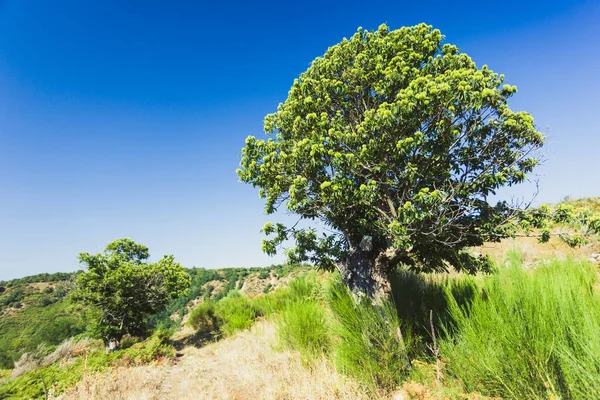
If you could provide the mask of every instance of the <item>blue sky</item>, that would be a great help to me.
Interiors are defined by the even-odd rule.
[[[244,140],[249,134],[262,135],[262,118],[284,100],[294,78],[316,57],[361,26],[372,30],[385,21],[392,29],[427,21],[480,64],[487,64],[520,89],[511,105],[532,112],[539,127],[548,134],[545,164],[539,170],[541,191],[537,202],[557,201],[566,196],[600,196],[600,130],[597,120],[600,110],[599,1],[410,2],[388,1],[302,2],[68,1],[0,0],[0,280],[42,272],[76,270],[79,251],[98,252],[111,240],[124,236],[149,246],[152,255],[174,254],[185,266],[207,267],[258,266],[282,261],[281,257],[269,258],[260,252],[260,227],[270,218],[263,216],[263,206],[254,189],[238,182],[235,172]],[[526,187],[507,191],[503,194],[524,196],[532,191]]]

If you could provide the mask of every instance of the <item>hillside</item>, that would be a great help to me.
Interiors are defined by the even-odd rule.
[[[71,303],[68,296],[77,273],[57,273],[53,274],[42,274],[0,282],[0,368],[10,369],[23,353],[35,351],[41,344],[51,350],[67,338],[83,334],[90,327],[88,314],[86,310]],[[235,268],[212,270],[194,268],[186,270],[192,277],[192,284],[188,295],[172,300],[164,313],[155,316],[152,321],[154,326],[178,327],[189,310],[204,299],[220,299],[232,290],[236,289],[243,293],[250,295],[267,292],[283,285],[304,268],[285,265],[274,265],[266,268]]]
[[[119,351],[107,354],[100,340],[89,339],[92,329],[90,311],[71,303],[69,295],[76,274],[44,274],[0,283],[0,360],[5,371],[0,370],[0,398],[121,399],[285,399],[289,398],[336,399],[386,398],[409,399],[563,398],[586,399],[600,387],[600,342],[596,339],[600,321],[599,238],[596,233],[573,247],[556,235],[547,243],[540,243],[538,228],[524,229],[513,239],[487,244],[471,251],[490,255],[497,268],[490,274],[415,274],[400,268],[392,278],[394,303],[375,312],[369,304],[355,304],[340,283],[338,273],[317,272],[307,266],[276,265],[264,268],[207,270],[198,268],[187,269],[192,279],[189,293],[170,302],[166,311],[152,318],[149,338],[127,338]],[[557,209],[569,218],[551,219],[543,229],[571,234],[582,231],[581,215],[593,221],[600,205],[599,199],[585,199],[548,206],[553,214]],[[494,331],[494,342],[485,339]]]

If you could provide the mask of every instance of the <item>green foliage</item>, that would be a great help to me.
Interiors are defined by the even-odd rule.
[[[219,330],[221,322],[217,317],[215,304],[212,300],[207,300],[192,310],[187,323],[196,330],[202,332],[213,332]]]
[[[142,335],[146,332],[149,317],[165,309],[169,299],[184,295],[189,288],[191,279],[182,266],[175,262],[173,256],[165,256],[156,263],[148,263],[149,254],[147,247],[138,244],[129,239],[119,239],[108,244],[103,253],[92,255],[85,253],[80,253],[80,262],[87,264],[87,272],[80,274],[77,280],[77,289],[73,295],[74,299],[97,310],[96,328],[99,335],[106,340],[114,340],[118,342],[125,334]]]
[[[258,315],[268,317],[283,310],[290,301],[290,290],[286,287],[280,287],[266,294],[257,296],[252,299],[251,302],[253,306],[256,310]]]
[[[525,271],[517,255],[513,254],[510,259],[510,266],[485,279],[469,307],[460,307],[451,293],[447,296],[456,334],[453,338],[444,339],[441,346],[442,356],[448,363],[449,370],[463,382],[468,390],[505,398],[545,399],[550,398],[579,399],[600,398],[600,295],[594,287],[597,272],[593,266],[575,260],[559,261],[549,261],[532,271]]]
[[[248,299],[236,291],[232,291],[224,298],[223,298],[217,303],[215,312],[217,317],[220,321],[220,331],[226,335],[230,335],[240,330],[248,329],[254,322],[257,315],[257,311],[248,300]]]
[[[268,279],[270,277],[269,270],[265,269],[262,269],[259,274],[259,278],[262,279]]]
[[[126,361],[130,364],[137,365],[144,364],[163,358],[171,358],[175,356],[175,351],[170,342],[169,339],[172,334],[172,331],[162,329],[158,329],[153,333],[151,337],[144,341],[136,344],[123,351],[120,358]]]
[[[41,306],[35,303],[24,308],[13,315],[6,315],[0,318],[0,366],[4,368],[12,368],[15,361],[24,353],[33,351],[41,344],[47,345],[51,348],[59,344],[67,338],[78,335],[86,330],[87,318],[84,310],[74,306],[67,300],[62,300],[47,306]]]
[[[391,277],[392,295],[397,308],[398,317],[403,323],[408,325],[413,335],[417,336],[425,343],[431,342],[431,332],[430,313],[433,313],[434,321],[434,328],[440,335],[443,326],[448,330],[452,326],[453,320],[448,308],[448,300],[445,294],[447,292],[451,293],[455,302],[463,307],[468,307],[474,297],[479,290],[477,283],[480,279],[472,276],[457,275],[434,276],[423,274],[419,274],[403,269],[398,269]]]
[[[288,285],[289,289],[289,296],[291,302],[295,301],[309,299],[317,299],[320,295],[320,286],[317,282],[317,275],[313,272],[311,273],[306,273],[298,276],[290,281]]]
[[[165,310],[151,317],[151,326],[164,326],[175,327],[181,319],[188,311],[187,307],[190,301],[199,298],[210,299],[214,287],[206,284],[212,281],[223,281],[224,279],[218,270],[209,270],[201,268],[186,269],[191,278],[190,288],[188,292],[174,299],[170,300]],[[179,314],[179,320],[174,320],[170,317],[175,314]]]
[[[356,302],[347,288],[339,278],[331,282],[327,298],[329,306],[335,317],[333,332],[339,339],[334,345],[334,358],[338,369],[343,372],[355,376],[373,389],[382,388],[391,389],[397,386],[409,373],[410,350],[412,346],[412,336],[409,330],[402,326],[398,318],[396,309],[392,303],[387,302],[377,307],[368,301]]]
[[[227,296],[217,301],[208,300],[201,304],[192,311],[188,323],[199,332],[210,333],[220,332],[226,335],[230,335],[238,331],[249,328],[254,322],[259,313],[254,305],[245,297],[236,291],[230,291]]]
[[[538,236],[540,242],[544,243],[549,241],[552,236],[556,236],[571,247],[576,247],[590,243],[593,240],[600,241],[600,235],[600,199],[588,198],[590,199],[566,200],[556,205],[551,205],[545,204],[533,209],[522,212],[518,221],[521,229],[525,231],[525,233]]]
[[[325,308],[315,300],[308,299],[297,299],[289,303],[283,311],[277,320],[277,332],[280,343],[284,346],[299,350],[302,358],[303,362],[308,363],[322,354],[328,351],[330,344],[330,332],[326,319]]]
[[[127,349],[106,354],[103,348],[92,347],[83,354],[75,357],[72,361],[65,363],[60,360],[50,365],[43,366],[32,370],[14,379],[7,376],[3,385],[0,385],[0,398],[5,399],[26,400],[44,398],[44,381],[48,389],[54,388],[56,395],[60,395],[66,388],[74,386],[83,378],[84,374],[91,374],[105,370],[116,365],[140,365],[164,358],[173,357],[175,351],[168,339],[170,332],[166,331],[156,331],[148,340],[135,344]]]
[[[264,128],[269,138],[265,140],[248,137],[237,172],[241,180],[260,188],[259,194],[265,201],[268,215],[284,206],[301,219],[320,220],[330,229],[321,237],[315,230],[268,223],[262,229],[269,239],[263,240],[263,251],[272,255],[285,240],[294,239],[297,246],[287,252],[292,262],[311,261],[322,268],[333,269],[336,262],[358,248],[364,237],[372,237],[373,254],[380,254],[390,248],[406,252],[403,262],[425,271],[445,270],[448,265],[472,271],[487,265],[460,250],[509,235],[502,225],[513,213],[504,202],[492,208],[485,200],[500,187],[521,183],[539,162],[533,154],[543,143],[543,135],[537,131],[530,113],[511,111],[507,103],[517,88],[503,83],[504,77],[484,66],[480,68],[454,45],[442,43],[443,35],[427,24],[393,30],[382,24],[377,31],[358,30],[353,36],[331,47],[294,81],[286,101],[264,120]]]
[[[287,288],[279,289],[268,296],[262,297],[274,300],[277,309],[280,313],[276,320],[277,332],[281,345],[298,350],[301,355],[303,362],[308,363],[313,359],[328,351],[330,344],[330,335],[326,317],[326,310],[321,300],[322,287],[317,281],[317,275],[312,271],[298,276],[291,280]]]

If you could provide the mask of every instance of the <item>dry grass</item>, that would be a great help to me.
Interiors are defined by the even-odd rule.
[[[297,352],[278,352],[271,347],[276,333],[273,324],[262,320],[251,329],[217,343],[210,344],[202,348],[187,347],[183,350],[184,355],[175,365],[149,366],[118,369],[105,374],[87,377],[61,399],[228,399],[232,400],[253,399],[372,399],[384,397],[370,395],[357,383],[337,373],[326,360],[317,360],[312,367],[304,367]]]
[[[46,350],[46,346],[40,346],[33,352],[24,353],[14,364],[14,368],[11,374],[13,379],[39,367],[50,365],[58,361],[65,362],[73,357],[89,352],[93,346],[98,347],[97,343],[92,340],[85,338],[76,343],[73,337],[62,342],[53,352],[44,356]]]
[[[517,247],[522,252],[524,263],[531,263],[536,262],[542,259],[547,259],[551,258],[564,259],[568,257],[581,258],[588,258],[594,253],[600,253],[600,243],[593,243],[575,248],[572,248],[555,236],[547,243],[540,244],[537,238],[533,237],[519,237],[512,239],[505,239],[497,243],[486,243],[482,246],[474,249],[475,251],[490,255],[496,263],[500,263],[505,259],[507,252]]]

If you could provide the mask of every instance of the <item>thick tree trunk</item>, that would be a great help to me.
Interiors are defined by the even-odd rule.
[[[389,281],[390,265],[390,260],[384,253],[378,254],[371,251],[365,251],[357,249],[350,252],[348,257],[337,264],[337,267],[340,272],[345,283],[354,296],[358,298],[368,298],[375,304],[379,304],[383,301],[391,298],[391,286]]]

